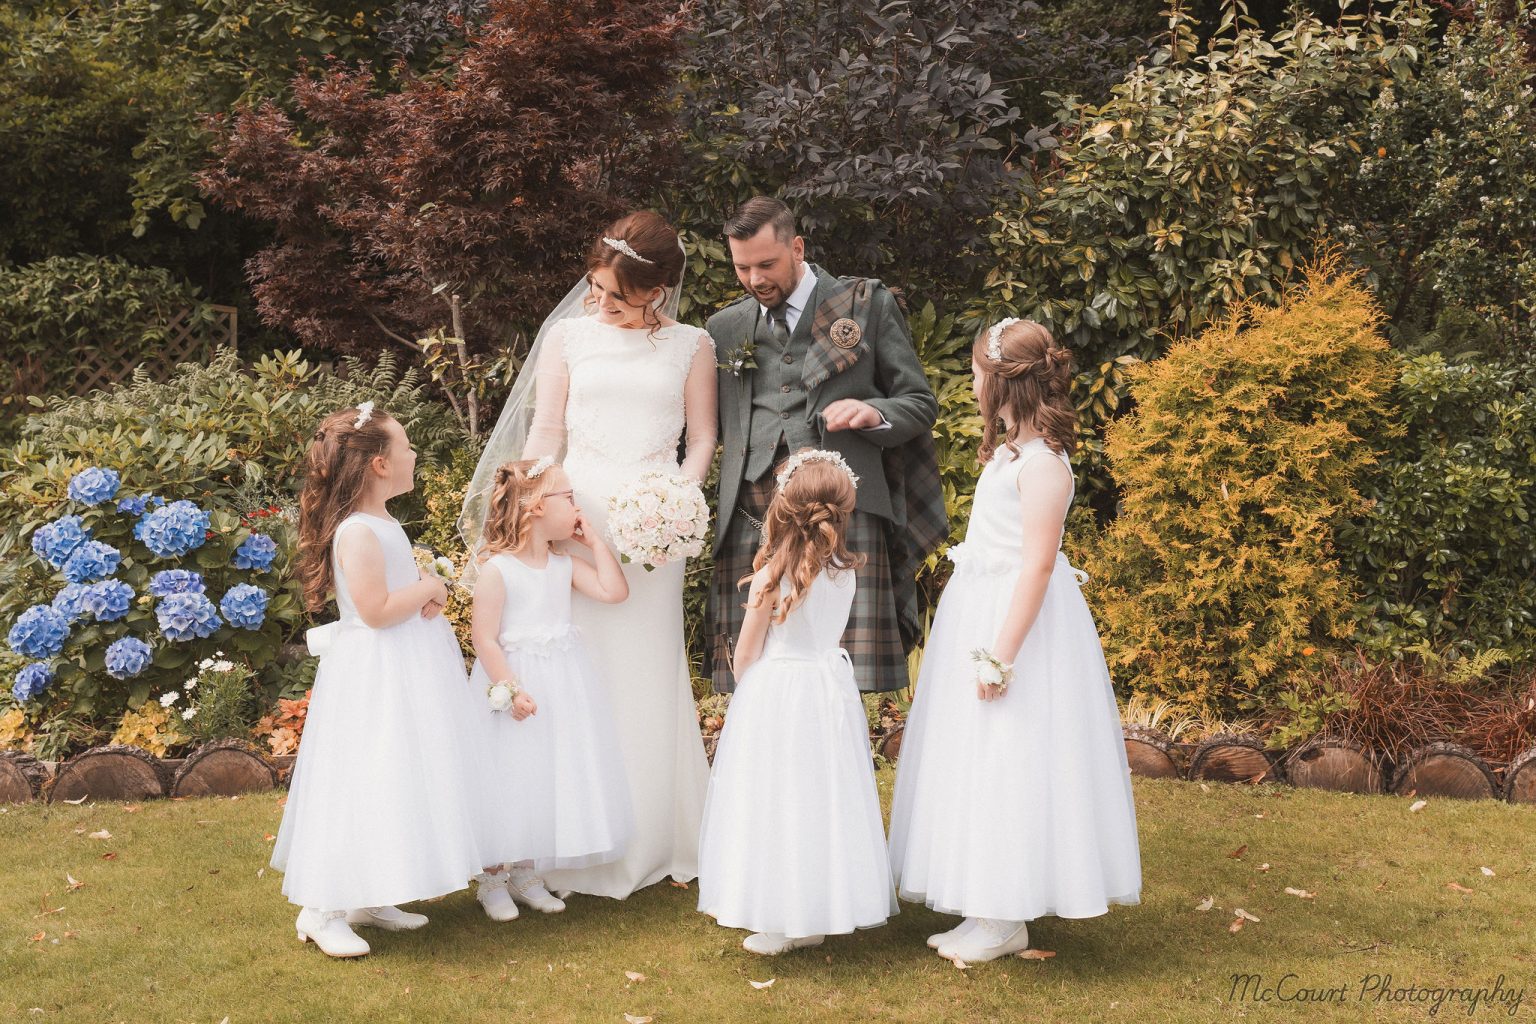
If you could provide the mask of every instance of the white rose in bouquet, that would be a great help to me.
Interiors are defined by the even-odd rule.
[[[648,570],[677,560],[700,555],[709,520],[708,505],[698,484],[689,478],[658,472],[645,474],[610,500],[608,527],[610,538],[623,561],[642,564]]]

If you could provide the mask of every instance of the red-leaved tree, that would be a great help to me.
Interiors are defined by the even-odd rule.
[[[470,377],[470,353],[508,345],[573,281],[584,247],[606,221],[648,199],[676,159],[674,128],[667,106],[682,20],[676,0],[492,0],[484,22],[449,66],[420,76],[397,66],[389,89],[375,68],[335,66],[296,78],[292,114],[270,102],[212,122],[220,138],[200,185],[212,200],[271,224],[275,240],[247,264],[260,314],[267,323],[294,331],[306,344],[331,352],[366,352],[394,342],[430,355],[446,341],[460,385]],[[448,389],[468,428],[476,432],[475,390]]]

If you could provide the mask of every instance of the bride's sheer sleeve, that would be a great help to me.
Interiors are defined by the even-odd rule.
[[[686,437],[685,455],[680,472],[702,484],[709,472],[715,454],[717,438],[717,369],[714,343],[707,333],[701,332],[685,383],[684,394]]]
[[[549,334],[535,370],[535,399],[534,410],[525,447],[521,457],[527,459],[559,454],[565,439],[565,417],[569,380],[567,365],[564,354],[564,330],[554,328]]]

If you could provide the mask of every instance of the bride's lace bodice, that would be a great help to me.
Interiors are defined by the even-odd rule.
[[[687,455],[680,470],[700,480],[707,474],[716,439],[714,347],[707,334],[696,328],[679,324],[656,330],[615,328],[588,316],[562,322],[549,336],[538,369],[537,398],[526,457],[558,453],[564,441],[567,461],[623,466],[632,471],[675,468],[678,440],[687,432]]]

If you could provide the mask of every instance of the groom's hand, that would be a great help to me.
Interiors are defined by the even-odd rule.
[[[855,399],[841,399],[830,403],[822,413],[828,431],[839,431],[849,429],[865,430],[881,426],[884,420],[880,412],[868,403]]]

